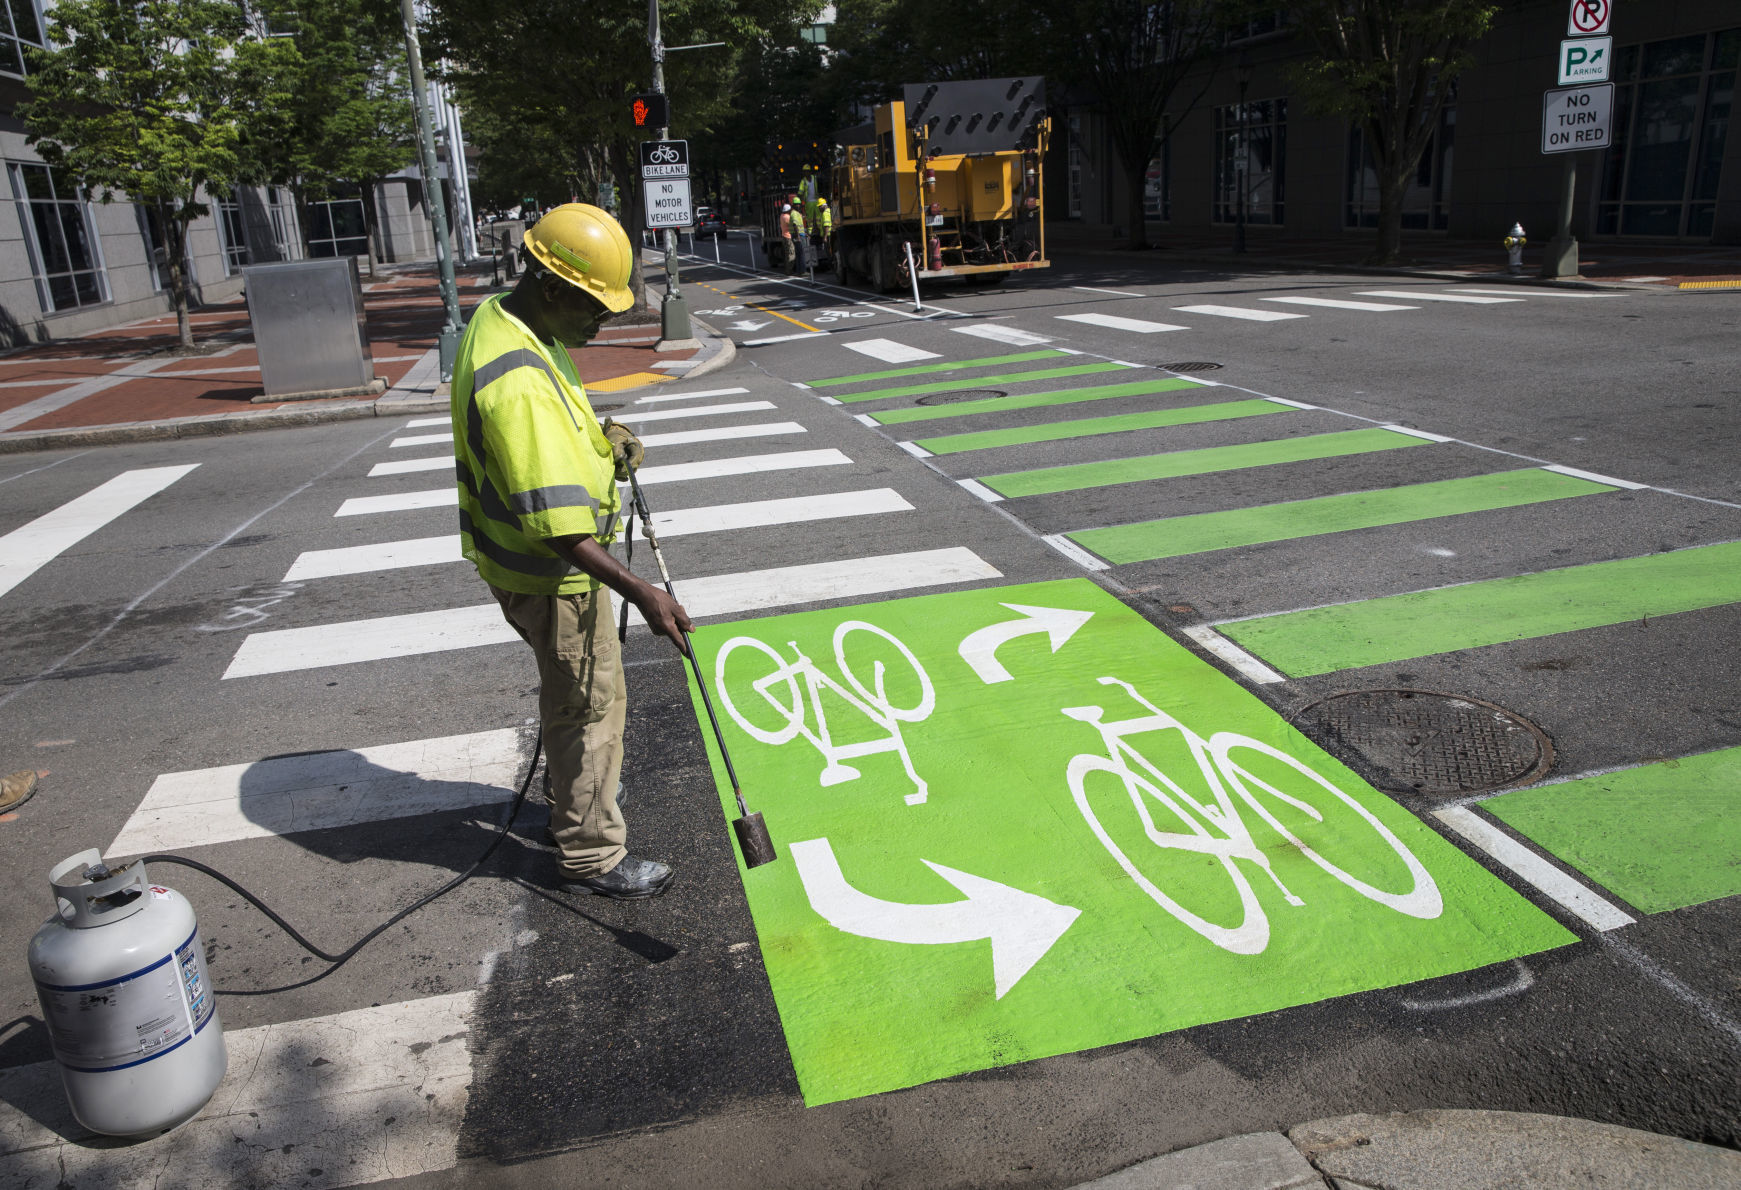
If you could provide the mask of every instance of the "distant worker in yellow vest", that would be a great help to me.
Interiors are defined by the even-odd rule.
[[[574,202],[553,209],[523,236],[529,266],[511,293],[484,301],[469,320],[455,363],[451,392],[462,551],[490,587],[507,620],[535,651],[541,681],[540,708],[551,809],[549,835],[559,848],[563,890],[629,900],[663,892],[675,875],[667,865],[629,855],[618,798],[627,697],[609,590],[634,603],[652,630],[679,645],[692,623],[683,608],[666,593],[632,574],[607,551],[619,528],[620,498],[616,484],[644,457],[641,444],[627,429],[595,417],[567,348],[584,346],[610,316],[635,304],[629,284],[633,255],[628,235],[605,210]]]
[[[831,208],[826,198],[818,197],[816,204],[816,221],[818,231],[825,241],[831,234],[833,226],[833,217]]]

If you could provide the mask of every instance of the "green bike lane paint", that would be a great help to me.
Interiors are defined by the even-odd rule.
[[[1434,831],[1321,751],[1254,696],[1086,579],[947,593],[707,626],[694,639],[740,778],[782,853],[779,862],[740,872],[805,1102],[818,1105],[959,1074],[1471,969],[1565,944],[1574,937]],[[707,744],[724,807],[736,811],[712,740]]]
[[[1003,429],[961,433],[917,440],[915,444],[933,455],[951,454],[1007,446],[1059,441],[1117,433],[1292,412],[1285,406],[1260,398],[1195,405],[1100,417],[1083,418]]]

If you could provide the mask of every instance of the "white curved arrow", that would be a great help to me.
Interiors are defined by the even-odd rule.
[[[962,641],[958,649],[960,655],[986,685],[1013,680],[1011,674],[996,660],[995,651],[1003,644],[1019,636],[1043,632],[1048,635],[1052,653],[1056,652],[1095,613],[1004,603],[1004,607],[1022,614],[1020,618],[989,626],[973,632]]]
[[[788,848],[813,909],[831,925],[847,933],[883,941],[917,944],[947,944],[989,939],[991,946],[996,999],[1000,999],[1031,969],[1078,917],[1081,911],[996,882],[922,860],[931,869],[962,892],[967,900],[937,904],[914,905],[880,900],[853,888],[847,881],[826,837],[792,843]]]
[[[739,330],[748,332],[761,329],[772,324],[765,322],[755,321],[746,319],[729,325],[727,329]]]

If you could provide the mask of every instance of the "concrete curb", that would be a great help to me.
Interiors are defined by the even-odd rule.
[[[1529,1113],[1445,1109],[1377,1115],[1359,1114],[1307,1122],[1282,1133],[1249,1133],[1165,1154],[1079,1186],[1075,1190],[1290,1190],[1328,1186],[1335,1190],[1455,1190],[1623,1190],[1732,1190],[1741,1184],[1741,1152],[1595,1121]]]

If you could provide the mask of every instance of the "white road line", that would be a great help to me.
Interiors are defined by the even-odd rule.
[[[617,420],[627,423],[643,424],[649,422],[694,417],[726,415],[739,413],[770,410],[776,407],[772,401],[760,400],[698,407],[640,412],[629,410],[614,414]]]
[[[445,426],[451,426],[451,416],[445,415],[410,419],[403,428],[408,429],[420,428],[440,425]]]
[[[454,455],[448,455],[382,462],[373,466],[366,476],[372,478],[403,474],[445,470],[451,471],[455,465]]]
[[[851,464],[852,460],[837,449],[784,452],[660,466],[644,466],[636,472],[641,483],[679,482],[759,473],[768,471],[805,469],[815,467]]]
[[[1000,494],[974,479],[959,479],[958,483],[962,488],[983,501],[990,503],[1002,502],[1005,498]]]
[[[870,414],[859,414],[854,416],[857,421],[868,427],[875,428],[881,424]]]
[[[1541,287],[1515,288],[1506,290],[1466,287],[1455,287],[1451,292],[1475,294],[1498,295],[1520,300],[1516,295],[1523,294],[1530,298],[1537,297],[1583,299],[1604,299],[1625,296],[1621,293],[1573,291]],[[1628,280],[1660,280],[1663,278],[1628,278]]]
[[[799,423],[788,422],[765,423],[643,435],[640,440],[645,447],[684,445],[709,442],[807,433],[806,427]]]
[[[288,583],[321,578],[443,564],[462,561],[459,536],[455,534],[367,545],[304,552],[295,560],[282,581]]]
[[[1317,406],[1284,398],[1271,396],[1262,398],[1274,403],[1301,410],[1313,410],[1318,408]]]
[[[1359,291],[1359,296],[1379,297],[1413,301],[1417,300],[1475,304],[1501,304],[1507,302],[1519,302],[1525,299],[1514,297],[1494,297],[1442,292],[1428,292],[1420,290],[1385,290],[1381,291]]]
[[[892,488],[876,489],[692,508],[653,514],[654,530],[662,537],[766,527],[910,511],[915,507]]]
[[[1576,478],[1583,479],[1628,490],[1645,490],[1649,485],[1619,479],[1592,472],[1557,464],[1548,464],[1543,469]]]
[[[1453,440],[1448,437],[1431,433],[1426,431],[1394,424],[1383,424],[1379,428],[1437,443],[1447,443]]]
[[[810,338],[817,334],[824,334],[828,332],[805,332],[743,341],[742,346],[752,346],[769,345],[778,343]]]
[[[451,485],[439,489],[352,498],[345,500],[334,514],[335,517],[376,514],[455,506],[457,502],[457,487]]]
[[[120,1146],[92,1134],[75,1122],[66,1103],[55,1061],[0,1070],[0,1183],[8,1186],[177,1187],[181,1190],[222,1190],[237,1186],[292,1186],[328,1190],[450,1169],[458,1163],[457,1147],[474,1078],[467,1036],[478,992],[471,990],[225,1032],[229,1074],[196,1118],[168,1133]]]
[[[939,358],[939,354],[883,338],[877,338],[843,344],[847,349],[881,361],[892,363],[904,363],[927,359]]]
[[[896,443],[899,448],[916,458],[924,459],[932,456],[932,452],[912,441],[901,441]]]
[[[649,404],[665,402],[691,400],[712,397],[745,394],[750,390],[742,387],[735,387],[684,393],[664,393],[638,398],[634,404]]]
[[[314,753],[159,775],[105,854],[132,855],[317,830],[507,802],[513,798],[524,762],[522,752],[527,742],[518,728]]]
[[[1146,295],[1141,293],[1084,286],[1071,286],[1075,290],[1127,297],[1141,297]]]
[[[453,442],[453,436],[451,432],[407,436],[394,439],[389,444],[389,448],[411,447]]]
[[[1416,306],[1388,303],[1365,302],[1304,296],[1284,296],[1282,297],[1266,297],[1259,299],[1269,302],[1347,310],[1379,312],[1418,309]]]
[[[1251,321],[1268,322],[1310,317],[1302,314],[1210,304],[1174,307],[1174,311]]]
[[[1468,808],[1452,807],[1433,812],[1437,818],[1506,868],[1596,930],[1606,931],[1633,923],[1634,918],[1555,867]]]
[[[817,394],[819,400],[826,404],[838,406],[843,403],[838,399],[827,395]]]
[[[1280,683],[1287,679],[1207,625],[1197,625],[1184,629],[1185,635],[1228,664],[1247,679],[1260,684]]]
[[[1043,541],[1072,561],[1088,570],[1101,571],[1110,569],[1110,565],[1096,557],[1061,534],[1042,535]]]
[[[227,679],[366,662],[520,641],[520,637],[506,621],[495,601],[482,605],[256,633],[246,638],[223,676]],[[682,580],[676,583],[679,597],[692,617],[718,616],[791,605],[1001,577],[1001,573],[964,546]]]
[[[50,561],[197,468],[198,464],[129,470],[0,537],[0,596],[4,595]]]
[[[1145,334],[1189,329],[1182,326],[1095,313],[1056,316],[1061,320]]]
[[[1029,346],[1049,343],[1055,341],[1050,337],[1036,334],[1012,327],[995,324],[973,324],[966,326],[950,328],[953,332],[1015,346]]]

